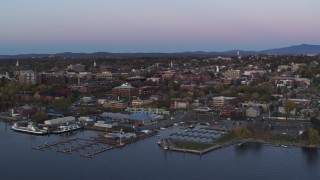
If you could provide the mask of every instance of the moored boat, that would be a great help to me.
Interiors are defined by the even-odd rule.
[[[125,143],[118,143],[120,144],[116,144],[117,149],[118,148],[121,148],[125,146]]]
[[[27,126],[21,126],[17,123],[14,123],[14,124],[11,129],[15,131],[27,133],[39,135],[44,135],[48,133],[47,130],[39,129],[34,123],[30,122],[29,122]]]
[[[161,145],[161,144],[163,140],[161,139],[162,140],[158,140],[157,144],[160,145]]]
[[[57,134],[68,132],[73,131],[80,129],[82,129],[80,128],[82,127],[77,124],[68,124],[66,125],[62,125],[58,126],[58,127],[57,129],[52,131],[52,133]]]
[[[124,144],[121,140],[121,137],[122,139],[121,135],[123,132],[122,128],[120,131],[119,143],[117,144],[116,145],[117,148],[121,148],[125,146],[125,142]]]

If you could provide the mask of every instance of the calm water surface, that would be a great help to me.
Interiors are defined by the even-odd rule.
[[[181,179],[187,180],[226,179],[255,179],[259,180],[264,179],[299,179],[303,180],[308,179],[320,179],[320,166],[319,151],[299,148],[285,148],[268,146],[257,144],[248,144],[241,148],[233,146],[217,150],[201,156],[197,155],[173,152],[165,152],[158,147],[157,142],[159,137],[154,137],[130,144],[121,149],[115,149],[108,151],[96,156],[92,159],[81,157],[80,154],[84,154],[85,150],[68,155],[56,152],[55,148],[44,151],[38,151],[31,149],[46,142],[52,142],[66,137],[61,135],[41,136],[37,136],[11,131],[11,124],[0,121],[0,180],[19,179],[44,179],[48,180],[67,179],[97,179],[124,180],[135,179],[139,180],[146,179],[156,179],[154,180],[170,179],[174,180]],[[88,138],[93,136],[97,136],[97,132],[87,131],[81,131],[68,137],[77,137]],[[168,133],[171,129],[167,129],[161,133]]]

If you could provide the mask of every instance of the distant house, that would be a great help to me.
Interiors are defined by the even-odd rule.
[[[285,109],[283,106],[279,106],[281,107],[278,107],[278,112],[282,114],[286,114],[286,110]],[[296,109],[292,110],[290,113],[291,115],[295,115],[296,113]]]
[[[232,79],[237,78],[241,76],[241,70],[229,70],[225,72],[224,71],[224,76],[225,78],[229,78]]]
[[[139,99],[132,100],[132,104],[131,102],[132,107],[142,107],[146,105],[149,105],[153,103],[153,99],[148,99],[144,100],[140,99]]]
[[[233,111],[235,108],[235,106],[229,105],[227,106],[221,107],[219,110],[219,115],[222,117],[231,117],[231,115]]]
[[[128,107],[128,102],[119,100],[120,101],[106,101],[103,103],[103,107],[108,108],[122,108],[120,109],[124,108],[123,109]]]
[[[180,91],[184,91],[192,93],[194,93],[195,89],[196,89],[195,85],[191,84],[193,85],[180,85]]]
[[[244,108],[235,108],[231,113],[231,117],[234,119],[238,120],[240,119],[244,119],[246,116],[246,109]]]
[[[242,103],[242,107],[253,107],[262,108],[264,112],[265,111],[268,111],[270,108],[270,103],[266,103],[252,102],[244,102],[246,103]]]
[[[260,116],[261,112],[260,108],[254,106],[252,107],[247,108],[246,113],[246,117],[252,117],[252,118]]]
[[[208,102],[210,106],[211,105],[216,107],[220,107],[230,104],[237,104],[235,103],[239,100],[235,97],[228,97],[221,96],[217,97],[214,97],[208,100],[210,101]]]
[[[175,100],[173,104],[172,109],[187,109],[187,107],[189,104],[190,103],[186,100]]]

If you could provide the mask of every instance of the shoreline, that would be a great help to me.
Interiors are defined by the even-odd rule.
[[[188,153],[197,154],[202,155],[218,149],[228,147],[234,145],[239,144],[239,146],[246,143],[259,143],[263,145],[269,146],[286,148],[295,147],[305,148],[316,149],[320,149],[320,145],[311,145],[296,143],[275,143],[259,139],[247,139],[243,140],[236,140],[226,143],[220,144],[216,144],[206,149],[202,150],[187,149],[181,148],[171,147],[167,150],[172,151]]]
[[[17,117],[13,117],[4,115],[0,115],[0,120],[3,120],[8,121],[8,120],[12,121],[16,121],[19,119]]]
[[[254,143],[260,143],[265,145],[279,147],[283,146],[294,147],[309,148],[320,149],[320,145],[311,145],[299,143],[290,143],[286,142],[280,143],[276,143],[265,140],[257,139],[247,139],[242,141],[245,143],[245,142]]]

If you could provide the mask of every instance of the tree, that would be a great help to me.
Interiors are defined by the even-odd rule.
[[[317,144],[319,141],[319,131],[317,130],[318,129],[310,128],[308,132],[308,137],[311,144]]]
[[[57,99],[53,100],[53,105],[55,108],[65,110],[69,108],[70,107],[72,103],[71,98],[64,98],[60,99]]]
[[[159,99],[157,102],[157,108],[163,108],[161,107],[169,108],[170,104],[170,100],[163,99]]]
[[[170,98],[175,98],[176,96],[176,92],[173,90],[171,90],[169,94]]]
[[[217,87],[216,85],[214,89],[216,93],[221,93],[226,89],[224,85],[217,85]]]
[[[44,111],[40,111],[36,113],[35,116],[35,120],[40,123],[43,123],[45,119],[46,121],[48,119],[48,117],[47,113],[43,112]]]
[[[256,101],[259,100],[260,96],[259,93],[255,92],[254,92],[251,97],[252,99],[252,100]]]
[[[270,102],[271,98],[271,95],[268,93],[269,94],[265,94],[261,96],[261,100],[265,102]]]
[[[287,119],[290,115],[291,111],[293,111],[295,108],[295,103],[293,101],[289,100],[288,100],[284,103],[284,107],[286,115],[286,121]]]
[[[318,129],[316,130],[320,130],[320,120],[318,119],[314,116],[310,118],[310,122],[312,123],[313,128]]]
[[[199,95],[200,97],[204,97],[205,95],[205,93],[202,89],[200,92],[199,90]]]
[[[242,139],[245,139],[251,136],[252,133],[251,132],[246,126],[241,125],[241,126],[236,127],[235,130],[235,134]]]
[[[192,97],[193,95],[191,93],[187,92],[183,92],[180,94],[180,98],[184,99],[185,98]]]

